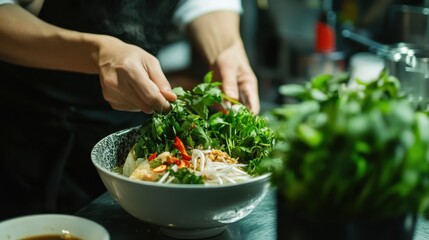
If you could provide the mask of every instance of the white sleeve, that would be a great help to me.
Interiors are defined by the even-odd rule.
[[[241,0],[180,0],[176,9],[173,15],[173,21],[178,27],[182,29],[189,23],[196,18],[209,12],[223,10],[234,11],[242,14],[243,8],[242,10]]]
[[[15,4],[18,2],[15,0],[0,0],[0,5],[7,4],[7,3],[11,3]]]

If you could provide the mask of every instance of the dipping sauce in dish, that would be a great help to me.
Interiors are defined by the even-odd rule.
[[[52,234],[50,235],[40,235],[28,237],[20,239],[21,240],[82,240],[82,239],[75,237],[69,234]]]

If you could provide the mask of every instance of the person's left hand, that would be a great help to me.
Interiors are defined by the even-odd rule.
[[[238,100],[251,110],[254,114],[258,114],[260,110],[260,106],[257,80],[248,60],[243,44],[241,40],[237,40],[232,45],[221,52],[215,60],[211,67],[213,72],[213,80],[222,80],[222,89],[226,95],[234,99]]]

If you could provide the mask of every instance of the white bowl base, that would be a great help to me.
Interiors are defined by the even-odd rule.
[[[213,237],[218,235],[222,233],[226,230],[227,226],[228,225],[226,225],[214,228],[202,229],[181,229],[173,228],[161,227],[160,229],[161,233],[169,237],[180,239],[203,239]]]

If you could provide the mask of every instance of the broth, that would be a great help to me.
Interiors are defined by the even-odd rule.
[[[51,234],[53,235],[40,235],[28,237],[20,239],[21,240],[83,240],[81,239],[68,234],[67,235],[61,234],[60,235],[56,234]]]

